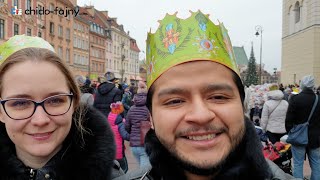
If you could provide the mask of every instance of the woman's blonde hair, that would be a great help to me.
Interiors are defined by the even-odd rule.
[[[18,63],[27,61],[42,62],[46,62],[50,63],[54,65],[62,72],[65,77],[71,93],[73,93],[73,99],[74,111],[73,120],[83,138],[83,134],[87,132],[83,125],[83,115],[86,110],[80,106],[80,91],[77,85],[74,80],[72,73],[67,66],[57,54],[47,49],[41,48],[32,48],[28,48],[22,49],[14,53],[7,58],[0,66],[0,98],[2,94],[3,84],[3,77],[6,72],[13,66]]]

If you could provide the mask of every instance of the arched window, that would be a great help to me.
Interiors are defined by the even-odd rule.
[[[294,7],[295,15],[295,23],[298,23],[300,20],[300,14],[301,16],[300,12],[301,8],[300,10],[300,5],[298,1],[295,3],[295,9]]]

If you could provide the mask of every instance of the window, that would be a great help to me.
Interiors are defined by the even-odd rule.
[[[19,33],[19,25],[18,24],[14,24],[14,35],[18,35]]]
[[[58,49],[58,54],[61,59],[63,59],[63,50],[61,46],[59,46]]]
[[[77,38],[78,37],[74,36],[73,45],[75,47],[77,47]]]
[[[38,19],[42,19],[42,17],[41,13],[38,13],[37,17],[38,15]],[[42,9],[42,6],[38,4],[38,9]]]
[[[26,0],[26,7],[27,9],[31,9],[31,0]]]
[[[69,40],[70,40],[70,29],[68,27],[66,30],[66,39]]]
[[[18,9],[19,7],[19,0],[13,0],[13,6],[17,6]]]
[[[54,34],[54,23],[52,22],[50,22],[50,34]]]
[[[38,33],[38,37],[42,37],[42,34],[40,30]]]
[[[70,50],[68,49],[66,49],[66,62],[70,62]]]
[[[295,15],[295,23],[298,23],[300,20],[300,10],[301,8],[299,3],[298,0],[295,4],[295,9],[294,7]]]
[[[27,36],[31,36],[31,29],[29,28],[27,28],[27,33],[26,31]]]
[[[63,37],[63,28],[60,24],[58,27],[58,35],[59,37]]]
[[[49,8],[49,10],[53,12],[54,10],[54,4],[50,3]]]
[[[4,37],[5,29],[5,21],[2,19],[0,19],[0,38],[3,39],[4,39],[5,35]]]

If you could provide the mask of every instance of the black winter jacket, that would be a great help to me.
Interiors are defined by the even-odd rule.
[[[285,173],[272,162],[265,159],[262,153],[262,145],[256,133],[253,123],[246,119],[245,122],[246,127],[245,134],[242,140],[235,150],[231,153],[222,166],[217,170],[218,174],[212,179],[217,180],[271,180],[269,179],[278,180],[290,180],[295,178]],[[124,177],[119,177],[115,180],[130,179],[153,180],[182,180],[186,179],[184,171],[177,162],[174,157],[170,155],[170,154],[160,142],[156,136],[155,132],[151,129],[146,136],[145,143],[146,150],[153,168],[145,168],[145,169],[128,172]]]
[[[73,121],[71,129],[63,144],[62,148],[42,169],[32,169],[26,166],[16,157],[15,146],[9,138],[6,132],[5,125],[0,122],[0,180],[27,180],[31,179],[40,180],[44,179],[61,180],[102,180],[111,179],[111,171],[114,166],[115,148],[113,133],[103,115],[96,110],[88,107],[89,108],[85,114],[84,118],[84,126],[91,134],[85,134],[83,138],[85,143],[81,143],[81,138]]]
[[[316,94],[314,93],[312,89],[304,89],[303,91],[296,95],[294,95],[290,98],[289,103],[288,111],[287,111],[285,123],[287,133],[288,132],[292,129],[294,125],[301,124],[307,121],[310,113],[312,109],[313,103],[314,103]],[[312,148],[316,148],[320,147],[320,97],[318,97],[319,101],[312,117],[309,122],[308,131],[309,135],[308,136],[309,144],[308,142],[308,147]]]
[[[103,82],[105,83],[100,84],[95,95],[95,98],[93,106],[96,108],[106,116],[104,117],[108,117],[108,115],[111,110],[110,108],[110,104],[114,102],[121,101],[122,99],[122,91],[116,87],[115,86],[115,85],[109,82]]]

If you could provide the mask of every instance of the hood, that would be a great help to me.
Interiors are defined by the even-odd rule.
[[[114,88],[115,88],[115,85],[109,82],[105,82],[101,84],[100,84],[98,88],[98,92],[103,95],[107,94],[108,93]]]
[[[282,100],[284,96],[283,92],[280,90],[272,90],[274,91],[270,91],[267,93],[268,99],[275,100]]]
[[[146,105],[147,94],[145,93],[137,93],[139,94],[135,94],[134,97],[133,102],[134,100],[134,105],[138,106],[142,106]]]
[[[76,127],[75,121],[73,121],[70,131],[63,143],[62,149],[46,164],[44,168],[53,163],[54,163],[53,179],[77,179],[81,180],[90,179],[111,179],[111,170],[113,166],[113,160],[115,156],[115,146],[113,133],[108,123],[105,119],[104,115],[94,108],[82,106],[76,110],[84,109],[85,111],[82,117],[77,117],[79,113],[74,113],[73,118],[82,118],[84,128],[89,132],[81,135]],[[20,179],[25,179],[24,177],[28,176],[28,173],[26,173],[27,167],[16,157],[14,144],[12,142],[9,138],[3,123],[0,123],[0,142],[1,146],[0,151],[0,167],[1,171],[0,175],[0,179],[16,179],[12,177],[23,177]]]

